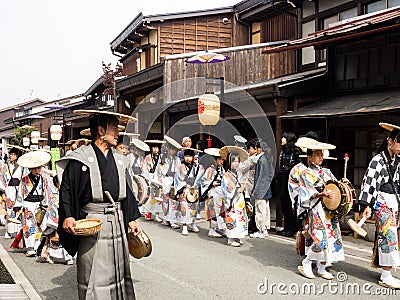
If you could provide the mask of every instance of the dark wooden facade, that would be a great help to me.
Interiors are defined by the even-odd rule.
[[[260,52],[265,45],[254,45],[254,46],[224,51],[223,54],[231,58],[225,62],[210,64],[192,64],[184,62],[187,57],[177,58],[168,58],[165,60],[164,85],[166,86],[176,81],[185,80],[198,77],[214,77],[218,78],[223,77],[225,81],[236,86],[243,86],[260,82],[285,75],[293,73],[295,69],[295,58],[294,51],[289,51],[268,55],[261,55]],[[193,91],[193,87],[188,87],[181,90],[181,94],[180,98],[187,98],[188,94],[187,88],[192,90],[188,93],[193,95],[205,93],[201,90]],[[179,96],[178,91],[174,91],[174,96]]]

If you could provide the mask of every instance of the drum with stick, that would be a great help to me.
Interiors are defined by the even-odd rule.
[[[333,198],[323,197],[322,200],[322,204],[325,210],[332,214],[332,215],[341,217],[347,214],[352,208],[355,197],[355,189],[351,184],[346,177],[347,169],[347,164],[349,157],[347,152],[344,157],[344,178],[339,181],[331,180],[327,181],[325,187],[324,191],[330,190],[334,194]]]

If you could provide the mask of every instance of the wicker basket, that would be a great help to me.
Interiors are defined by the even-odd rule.
[[[100,231],[102,223],[102,220],[96,219],[84,219],[76,221],[76,225],[74,229],[77,235],[85,236],[89,236],[97,234]]]

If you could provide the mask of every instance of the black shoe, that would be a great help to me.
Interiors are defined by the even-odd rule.
[[[282,236],[284,232],[284,230],[279,230],[281,231],[276,231],[276,234]]]

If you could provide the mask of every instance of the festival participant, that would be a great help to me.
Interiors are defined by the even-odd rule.
[[[300,176],[303,171],[307,168],[307,162],[300,162],[293,167],[292,168],[289,173],[288,184],[288,190],[292,205],[292,208],[295,216],[296,222],[296,230],[302,230],[303,225],[301,224],[302,220],[298,220],[298,216],[304,215],[305,209],[300,206],[298,202],[298,196],[300,191],[300,187],[303,183],[301,181]],[[305,135],[300,137],[295,144],[295,146],[300,148],[306,153],[307,149],[303,147],[308,138],[314,140],[313,143],[318,143],[319,139],[318,135],[312,131],[308,131]],[[299,157],[303,157],[300,154]]]
[[[37,150],[26,153],[18,159],[18,164],[22,167],[29,169],[30,173],[22,178],[19,191],[19,195],[23,199],[24,207],[23,211],[24,215],[23,220],[23,227],[22,232],[26,251],[25,255],[28,257],[36,256],[38,247],[39,247],[42,232],[40,226],[41,220],[38,220],[36,213],[49,203],[46,192],[48,188],[48,181],[41,175],[42,167],[48,163],[51,159],[50,154],[44,151]]]
[[[132,152],[128,155],[130,162],[130,166],[132,170],[135,175],[142,175],[148,178],[148,173],[146,176],[145,167],[145,152],[146,152],[150,151],[150,147],[144,142],[138,139],[133,139],[132,142]]]
[[[195,223],[195,220],[197,213],[198,202],[189,202],[188,197],[195,197],[198,190],[198,181],[202,173],[203,173],[202,166],[198,164],[198,160],[195,160],[195,153],[196,149],[188,148],[184,148],[184,161],[180,164],[175,176],[174,184],[175,192],[175,199],[179,201],[179,210],[180,222],[182,225],[182,235],[188,235],[188,224],[190,230],[196,233],[200,231]]]
[[[9,162],[4,165],[4,168],[2,168],[2,176],[6,184],[5,192],[7,200],[6,205],[8,217],[7,221],[6,228],[5,238],[15,238],[20,230],[20,224],[17,222],[11,222],[8,220],[16,220],[23,205],[23,201],[18,195],[20,186],[20,182],[23,175],[23,168],[19,165],[17,161],[22,153],[22,149],[17,146],[8,145],[11,147],[9,151]]]
[[[247,149],[246,148],[247,139],[243,137],[240,135],[234,135],[234,146],[239,147],[243,149]]]
[[[376,224],[376,231],[374,247],[372,259],[372,266],[376,268],[382,268],[379,284],[386,287],[393,288],[400,288],[400,280],[394,277],[391,273],[391,269],[400,266],[398,232],[397,227],[399,223],[399,217],[400,187],[399,183],[400,171],[400,126],[387,123],[379,123],[379,125],[390,132],[388,138],[384,140],[379,149],[379,153],[372,158],[367,169],[362,182],[359,202],[365,206],[362,216],[371,217],[371,211],[375,212]]]
[[[0,207],[0,224],[1,226],[5,226],[6,224],[7,213],[6,208],[6,197],[4,191],[2,194],[1,192]]]
[[[281,207],[283,212],[284,218],[284,227],[283,231],[278,231],[277,234],[288,237],[292,237],[294,235],[296,227],[296,220],[292,208],[292,204],[291,199],[289,195],[288,188],[289,173],[292,168],[300,162],[300,158],[301,150],[295,146],[296,139],[296,135],[292,132],[285,132],[282,137],[281,141],[282,145],[281,151],[279,157],[279,166],[278,179],[280,191],[280,197]]]
[[[220,149],[220,156],[227,162],[227,170],[223,176],[221,182],[222,193],[224,198],[226,210],[225,216],[226,228],[226,235],[228,238],[227,246],[238,247],[244,242],[241,241],[247,233],[247,222],[248,224],[247,215],[245,209],[245,202],[243,194],[244,187],[244,183],[242,180],[240,172],[238,172],[238,168],[241,161],[245,161],[248,157],[248,153],[244,149],[233,146],[226,146]]]
[[[208,234],[209,237],[217,238],[221,238],[223,232],[225,235],[226,227],[224,216],[226,208],[224,205],[221,183],[222,178],[225,172],[223,165],[225,160],[220,155],[220,148],[209,148],[205,149],[205,153],[213,157],[216,162],[206,169],[201,178],[201,191],[200,200],[205,202],[204,212],[206,220],[210,222],[210,228]]]
[[[168,136],[164,136],[164,140],[167,142],[163,148],[164,152],[162,153],[160,162],[157,166],[154,175],[154,179],[158,184],[162,186],[162,195],[163,199],[162,206],[164,216],[162,224],[166,226],[170,226],[174,229],[178,229],[180,227],[175,223],[179,221],[179,202],[173,197],[175,196],[170,197],[170,195],[174,195],[174,180],[175,174],[179,167],[181,163],[177,155],[177,151],[181,148],[180,144],[170,137]]]
[[[302,266],[298,267],[299,272],[304,276],[311,279],[316,277],[312,271],[312,262],[317,262],[318,275],[323,278],[329,280],[335,277],[325,269],[327,264],[344,260],[344,253],[339,223],[339,217],[331,215],[330,213],[325,211],[321,203],[322,197],[333,198],[334,194],[331,190],[324,190],[325,183],[329,180],[337,180],[329,169],[321,168],[323,161],[323,150],[334,149],[335,146],[309,139],[303,141],[304,144],[299,146],[307,149],[307,158],[308,166],[300,175],[300,179],[302,183],[300,187],[299,200],[299,205],[307,211],[310,223],[308,232],[311,237],[306,243],[306,247],[305,251],[306,257],[302,262]]]
[[[242,179],[245,183],[245,188],[244,192],[246,204],[252,208],[255,206],[254,199],[251,199],[251,193],[254,186],[255,170],[257,162],[261,154],[257,154],[257,149],[260,148],[259,141],[257,138],[250,140],[247,144],[247,150],[250,157],[244,161],[242,161],[239,165],[238,171],[242,174]],[[253,213],[249,216],[248,229],[249,235],[257,231],[255,220],[255,214],[253,208]]]
[[[164,141],[158,140],[145,140],[144,142],[148,144],[150,148],[151,152],[150,154],[146,155],[145,160],[145,167],[149,175],[149,180],[152,180],[154,175],[155,170],[158,164],[160,159],[160,155],[161,145],[165,143]]]
[[[131,143],[132,143],[132,148],[131,152],[128,156],[129,162],[128,173],[131,177],[131,180],[134,181],[136,176],[142,176],[143,178],[138,179],[145,181],[150,185],[149,175],[145,166],[145,152],[150,151],[150,147],[145,143],[137,138],[134,138]],[[149,211],[147,214],[143,204],[142,206],[142,201],[147,201],[149,195],[145,195],[141,198],[138,197],[142,195],[137,195],[134,189],[135,196],[138,202],[138,208],[142,216],[147,216],[149,220],[151,215]]]
[[[121,134],[118,138],[116,149],[118,152],[125,156],[128,156],[129,152],[128,148],[129,144],[128,138],[122,135]]]
[[[191,148],[192,146],[192,142],[191,138],[186,136],[187,137],[183,137],[181,145],[182,145],[181,149],[178,153],[178,156],[180,159],[182,163],[184,159],[184,152],[183,148]],[[195,154],[196,156],[196,153]]]
[[[162,222],[162,218],[159,216],[162,212],[162,200],[160,190],[161,186],[154,180],[154,174],[157,167],[161,160],[161,146],[166,142],[161,140],[146,140],[145,142],[149,145],[151,149],[151,153],[145,157],[145,169],[148,175],[148,179],[151,185],[151,190],[149,199],[144,206],[148,213],[144,216],[146,220],[151,220],[151,214],[155,215],[154,216],[154,221],[158,222]]]
[[[55,261],[58,262],[64,263],[67,265],[73,265],[73,258],[62,246],[59,241],[59,237],[57,233],[58,221],[59,195],[59,189],[60,187],[57,175],[53,171],[43,168],[41,175],[46,179],[47,183],[46,195],[48,200],[46,213],[40,226],[42,233],[42,239],[36,254],[45,259],[49,263],[53,265]]]
[[[265,141],[260,141],[260,148],[262,149],[262,153],[257,161],[255,172],[254,184],[253,189],[251,194],[251,198],[255,205],[255,220],[258,231],[257,231],[250,235],[250,237],[263,238],[268,236],[268,231],[270,228],[270,207],[269,202],[272,197],[272,194],[270,186],[274,173],[274,163],[273,158],[271,154],[271,149]]]
[[[136,236],[141,229],[135,220],[140,217],[136,200],[130,188],[130,178],[127,174],[127,167],[123,162],[123,156],[115,150],[119,133],[117,128],[118,122],[138,121],[132,117],[107,111],[87,110],[76,110],[76,114],[89,117],[90,130],[93,141],[90,145],[81,147],[67,156],[56,162],[58,177],[62,178],[60,190],[59,223],[58,232],[61,244],[72,256],[77,253],[77,275],[79,299],[135,299],[134,291],[130,269],[130,262],[126,232],[133,232]],[[103,221],[100,231],[96,235],[88,236],[77,236],[75,231],[76,221],[85,218],[95,218]],[[112,201],[106,196],[105,191],[110,193]]]

